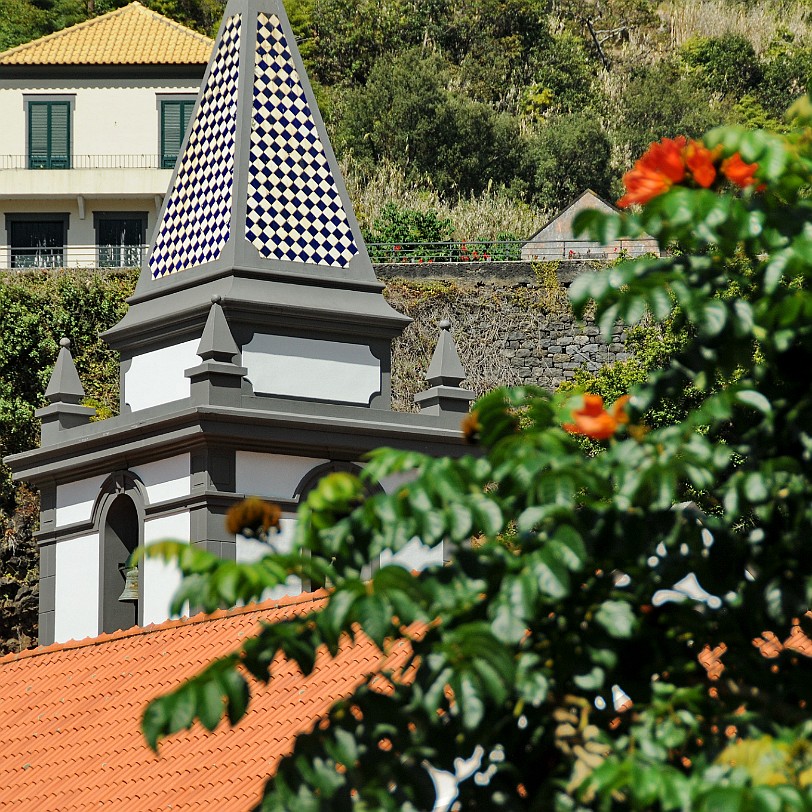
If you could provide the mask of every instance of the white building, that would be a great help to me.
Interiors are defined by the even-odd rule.
[[[135,3],[0,54],[0,229],[0,267],[79,267],[139,265],[169,183],[213,44],[212,40]]]

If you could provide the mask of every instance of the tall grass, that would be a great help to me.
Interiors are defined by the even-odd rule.
[[[669,30],[671,47],[677,48],[690,38],[697,36],[718,36],[728,33],[739,34],[750,40],[757,53],[761,54],[774,39],[783,33],[791,32],[798,43],[808,41],[812,35],[812,8],[808,0],[774,0],[752,4],[735,0],[669,0],[661,5],[660,13]]]
[[[434,211],[442,218],[450,219],[454,228],[454,240],[492,240],[505,233],[510,233],[521,239],[528,238],[549,220],[549,213],[514,199],[502,190],[488,188],[481,195],[447,200],[440,197],[427,179],[421,184],[407,181],[399,168],[388,162],[380,163],[371,179],[360,172],[350,156],[339,161],[361,228],[369,231],[385,204],[393,203],[399,207],[421,211]]]

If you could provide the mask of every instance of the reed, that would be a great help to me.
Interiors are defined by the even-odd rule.
[[[758,54],[762,54],[773,40],[790,31],[798,42],[808,41],[812,32],[812,9],[806,0],[779,0],[750,4],[728,0],[669,0],[662,4],[660,12],[669,31],[671,47],[678,48],[691,38],[698,36],[718,36],[728,33],[739,34],[750,40]]]

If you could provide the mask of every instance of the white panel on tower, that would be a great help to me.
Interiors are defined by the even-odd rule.
[[[243,347],[242,360],[248,371],[247,377],[251,382],[256,393],[366,405],[381,391],[381,361],[374,357],[366,345],[256,333],[250,342]]]
[[[175,563],[153,558],[145,558],[143,566],[143,625],[162,622],[170,617],[169,609],[172,598],[182,581],[182,574]],[[187,512],[151,519],[145,522],[144,533],[144,546],[167,539],[188,542],[190,534],[190,518]]]
[[[99,533],[94,533],[86,536],[60,541],[56,546],[55,611],[55,623],[54,634],[56,643],[99,635]]]

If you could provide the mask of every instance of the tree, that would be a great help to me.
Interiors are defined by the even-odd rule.
[[[738,97],[757,86],[761,78],[760,65],[752,44],[747,38],[741,35],[729,33],[719,37],[695,37],[684,44],[680,51],[680,58],[688,72],[697,76],[702,86],[709,91],[720,90]]]
[[[369,171],[384,159],[402,168],[409,179],[431,183],[443,194],[461,194],[483,191],[491,183],[508,185],[519,172],[523,144],[519,136],[517,120],[507,114],[494,112],[489,106],[448,90],[450,80],[448,64],[437,55],[423,56],[419,49],[412,49],[393,58],[383,57],[376,62],[365,87],[347,94],[336,140],[340,150],[352,152],[358,163]]]
[[[280,651],[308,673],[320,646],[332,651],[359,626],[378,646],[407,639],[414,654],[404,676],[391,675],[391,692],[378,693],[368,679],[312,732],[301,736],[266,788],[262,810],[431,810],[435,796],[426,766],[453,771],[454,759],[474,757],[474,776],[459,785],[458,807],[467,810],[812,810],[812,730],[809,722],[812,578],[812,302],[808,188],[812,180],[812,100],[805,98],[794,110],[796,128],[789,136],[737,128],[714,129],[701,142],[669,138],[653,146],[626,177],[624,204],[643,206],[629,215],[584,213],[577,224],[605,243],[647,231],[663,244],[678,242],[682,253],[629,261],[580,277],[570,291],[577,312],[591,307],[607,335],[617,322],[673,319],[688,335],[665,366],[608,409],[594,394],[575,400],[530,388],[498,390],[480,399],[462,426],[478,453],[453,460],[382,449],[372,455],[361,481],[346,473],[326,477],[300,507],[294,551],[283,555],[271,552],[256,565],[237,565],[179,543],[165,543],[154,554],[176,556],[185,577],[174,606],[188,600],[209,610],[254,598],[294,574],[327,589],[324,606],[305,616],[267,627],[186,684],[149,705],[143,723],[150,743],[199,719],[207,726],[239,719],[249,698],[240,667],[273,686],[269,665]],[[362,572],[384,550],[397,551],[417,535],[428,545],[450,544],[451,564],[415,574],[389,564],[366,580]],[[677,423],[648,430],[639,414],[682,394],[687,381],[700,393],[700,402]],[[364,486],[396,472],[410,472],[415,479],[390,496]],[[579,436],[604,445],[598,454],[584,452]],[[251,526],[249,512],[239,509],[233,521]],[[726,261],[739,253],[747,263]]]
[[[613,136],[619,148],[631,156],[642,154],[649,143],[663,137],[679,133],[696,137],[709,128],[725,122],[725,111],[717,99],[717,94],[711,94],[701,86],[696,77],[684,77],[674,63],[665,60],[659,63],[632,68],[624,85],[622,96],[603,112],[614,123]]]
[[[47,33],[47,18],[43,11],[26,0],[0,0],[0,51],[6,50]]]
[[[613,175],[610,161],[611,149],[609,138],[594,114],[584,112],[554,117],[541,128],[530,148],[534,171],[530,197],[538,205],[550,211],[560,210],[571,202],[587,188],[593,189],[598,195],[609,197]]]

